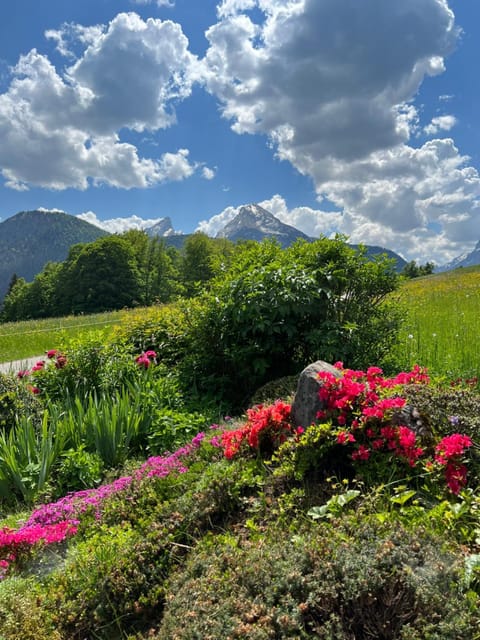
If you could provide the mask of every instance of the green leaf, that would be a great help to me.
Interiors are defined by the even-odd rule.
[[[397,504],[402,505],[406,504],[412,497],[416,495],[416,491],[414,490],[407,490],[396,494],[396,495],[390,498],[390,502]]]

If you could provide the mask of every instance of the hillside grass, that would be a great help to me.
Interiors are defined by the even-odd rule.
[[[92,331],[111,329],[120,322],[123,315],[129,312],[123,311],[64,317],[58,318],[40,319],[0,324],[0,362],[6,362],[39,355],[50,349],[57,348],[64,345],[67,340],[78,338]]]
[[[396,296],[405,308],[405,319],[401,329],[398,345],[394,353],[393,360],[400,368],[408,368],[417,363],[428,368],[432,375],[443,376],[451,379],[480,377],[480,344],[479,340],[480,328],[480,265],[411,280],[403,284]]]

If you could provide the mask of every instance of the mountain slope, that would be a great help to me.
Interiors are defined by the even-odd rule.
[[[150,237],[156,236],[167,237],[171,235],[175,234],[175,232],[172,225],[171,218],[167,216],[163,218],[155,224],[151,226],[146,228],[145,231]]]
[[[238,214],[216,235],[233,241],[244,240],[261,241],[266,238],[275,238],[283,247],[287,247],[297,240],[301,239],[311,242],[315,240],[294,227],[283,223],[270,212],[255,204],[250,204],[240,208]],[[391,259],[395,259],[395,269],[400,272],[407,263],[404,259],[394,252],[382,247],[366,245],[366,255],[372,258],[379,255],[385,254]],[[350,245],[353,249],[358,249],[358,245]]]
[[[282,246],[286,247],[293,243],[297,239],[302,238],[309,241],[308,236],[294,227],[283,223],[271,213],[258,205],[253,204],[241,207],[238,213],[216,236],[226,238],[233,241],[244,240],[251,240],[260,241],[267,237],[272,237],[278,240]]]
[[[109,235],[106,231],[76,217],[59,211],[47,211],[38,210],[21,212],[7,219],[0,223],[0,299],[4,296],[14,273],[30,282],[43,268],[46,263],[50,261],[57,262],[65,260],[71,246],[78,243],[91,242],[102,236]]]
[[[465,253],[455,258],[448,263],[437,268],[436,271],[442,272],[452,270],[461,267],[468,267],[473,266],[480,265],[480,241],[479,241],[473,251],[469,253]]]

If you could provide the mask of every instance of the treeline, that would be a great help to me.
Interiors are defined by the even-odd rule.
[[[213,239],[201,233],[195,233],[187,238],[181,251],[167,244],[163,238],[150,237],[143,231],[131,230],[119,235],[106,236],[92,242],[73,245],[65,261],[47,263],[42,271],[30,282],[13,275],[0,312],[1,322],[61,316],[73,314],[92,313],[170,302],[181,297],[191,297],[197,294],[205,283],[226,268],[234,249],[234,244],[225,239]]]

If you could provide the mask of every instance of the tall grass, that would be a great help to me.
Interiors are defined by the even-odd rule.
[[[400,335],[399,343],[393,357],[399,368],[408,368],[417,363],[428,368],[432,375],[445,376],[450,379],[480,377],[480,267],[471,267],[422,278],[414,279],[405,283],[400,290],[400,303],[405,305],[405,318]]]
[[[70,339],[77,338],[93,330],[113,328],[115,324],[119,323],[126,311],[115,311],[106,313],[46,319],[42,319],[0,324],[0,362],[7,362],[13,360],[19,360],[44,353],[48,349],[58,348]]]

